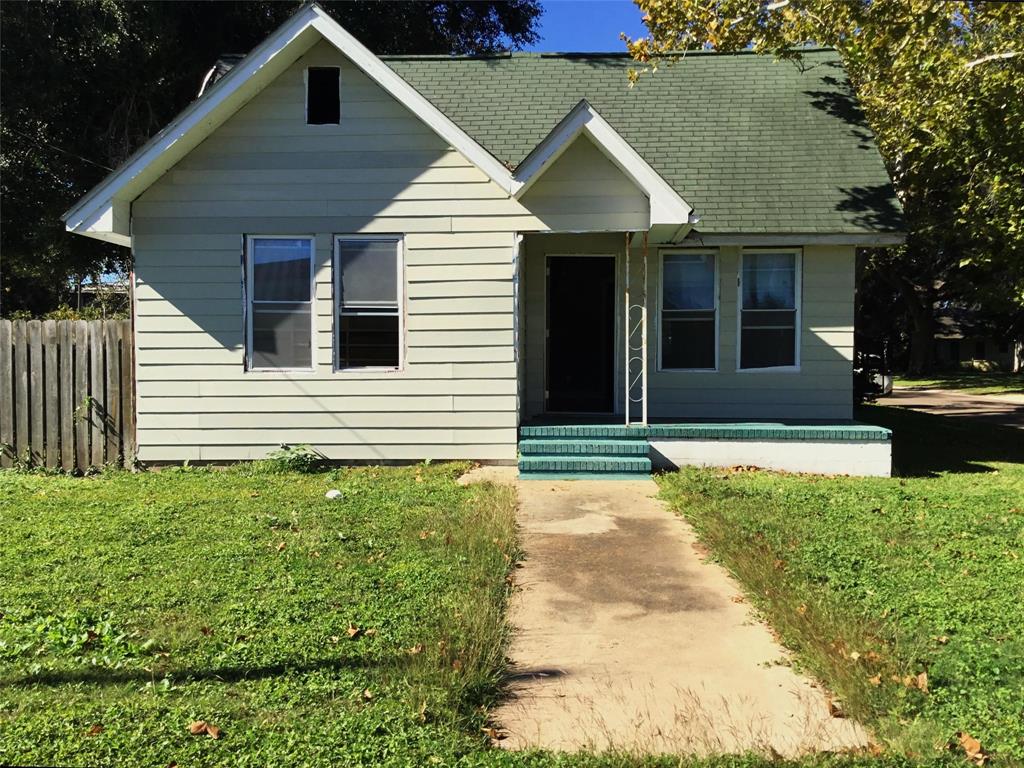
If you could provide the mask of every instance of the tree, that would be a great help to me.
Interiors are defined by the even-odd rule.
[[[69,279],[128,268],[128,250],[66,233],[60,215],[196,97],[202,78],[221,53],[246,53],[298,8],[298,0],[283,2],[198,1],[138,2],[130,0],[74,0],[67,2],[0,2],[0,243],[3,311],[45,311],[67,298]],[[541,11],[538,0],[443,0],[384,2],[322,2],[324,8],[373,51],[380,53],[486,53],[501,48],[519,48],[537,40],[536,25]]]
[[[960,302],[997,301],[1001,312],[1024,306],[1024,110],[1024,4],[933,0],[639,0],[650,36],[627,42],[633,57],[648,70],[682,50],[708,48],[728,51],[750,47],[759,52],[799,61],[801,47],[812,43],[833,46],[843,59],[852,86],[875,136],[905,212],[909,232],[905,246],[870,252],[867,266],[900,295],[910,328],[910,370],[920,373],[931,365],[935,302],[953,297]]]

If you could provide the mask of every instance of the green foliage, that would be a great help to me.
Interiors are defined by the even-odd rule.
[[[867,723],[890,748],[930,758],[959,730],[972,734],[1004,762],[1024,759],[1024,605],[1024,448],[1018,431],[945,422],[939,417],[867,407],[865,418],[894,428],[902,477],[872,479],[688,470],[661,478],[663,495],[696,526],[703,539],[741,581],[802,662],[839,694],[852,714]],[[919,674],[927,674],[927,692],[915,683]]]
[[[221,53],[247,53],[300,6],[300,0],[138,2],[133,0],[53,1],[3,3],[0,42],[0,199],[0,249],[5,257],[0,299],[5,312],[23,308],[40,315],[68,298],[68,279],[127,269],[129,250],[67,233],[59,216],[195,98],[203,77]],[[382,53],[468,53],[520,47],[535,40],[540,7],[536,0],[389,2],[385,7],[373,2],[328,0],[320,4],[374,52]]]
[[[266,465],[280,471],[311,472],[322,466],[325,460],[325,456],[307,444],[298,444],[294,445],[282,444],[280,448],[268,454]]]

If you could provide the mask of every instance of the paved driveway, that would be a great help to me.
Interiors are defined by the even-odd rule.
[[[964,394],[949,390],[919,390],[897,389],[891,395],[877,400],[880,405],[904,407],[924,412],[954,417],[971,419],[983,422],[1024,429],[1024,395],[980,395]]]
[[[852,721],[831,717],[826,693],[785,665],[788,655],[746,605],[734,581],[718,566],[703,561],[692,529],[652,496],[658,491],[654,481],[530,481],[517,482],[526,561],[517,574],[517,591],[510,609],[515,632],[510,653],[513,662],[512,699],[495,712],[495,719],[509,733],[502,746],[515,749],[536,747],[562,750],[619,748],[632,751],[698,754],[755,750],[793,755],[806,751],[859,746],[867,742],[865,732]]]

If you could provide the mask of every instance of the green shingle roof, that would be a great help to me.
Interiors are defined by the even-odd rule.
[[[615,54],[517,54],[489,57],[383,57],[389,65],[491,153],[514,168],[580,100],[586,99],[692,207],[701,220],[695,229],[705,233],[897,233],[903,230],[901,211],[873,138],[854,101],[837,54],[829,49],[805,52],[802,65],[745,52],[732,54],[690,53],[676,63],[644,76],[636,87],[628,88],[627,73],[632,61]]]

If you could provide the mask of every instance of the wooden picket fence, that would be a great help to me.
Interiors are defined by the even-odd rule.
[[[18,464],[82,471],[118,463],[130,466],[135,458],[135,417],[133,387],[133,347],[130,320],[95,320],[91,321],[53,320],[0,320],[0,466],[9,467]]]

